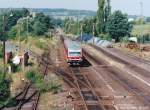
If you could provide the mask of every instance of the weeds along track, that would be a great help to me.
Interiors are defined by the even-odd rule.
[[[34,86],[31,82],[27,82],[22,92],[18,94],[15,98],[17,101],[17,105],[15,109],[16,110],[37,110],[38,108],[38,104],[40,96],[40,93]],[[49,56],[50,52],[46,53],[45,53],[41,56],[34,52],[31,52],[31,55],[35,57],[35,59],[36,57],[39,65],[39,69],[40,67],[43,75],[43,79],[45,77],[48,71],[48,67],[50,63],[50,59]],[[43,65],[45,66],[42,66]]]

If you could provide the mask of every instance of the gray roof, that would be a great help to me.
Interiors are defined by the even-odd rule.
[[[79,42],[68,40],[66,40],[64,41],[66,46],[67,46],[69,50],[81,50],[81,46]]]

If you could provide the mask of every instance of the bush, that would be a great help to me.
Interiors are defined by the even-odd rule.
[[[38,41],[37,41],[35,45],[39,48],[42,49],[46,48],[45,47],[45,46],[44,42]]]
[[[0,108],[5,105],[5,104],[9,98],[10,94],[10,82],[6,80],[1,80],[0,83]]]
[[[49,75],[48,75],[46,80],[47,90],[52,92],[55,93],[57,93],[60,89],[61,91],[61,83],[60,85],[59,80],[55,75],[51,74]]]
[[[111,41],[112,39],[110,35],[108,34],[100,34],[99,36],[101,39]]]
[[[7,98],[9,95],[10,90],[9,89],[9,82],[6,80],[2,81],[0,83],[0,99]]]
[[[3,56],[3,47],[4,46],[0,45],[0,58],[4,57]]]
[[[120,11],[115,11],[111,16],[110,15],[107,23],[106,26],[106,32],[109,33],[109,34],[112,38],[116,40],[116,42],[119,42],[120,38],[126,36],[130,35],[130,33],[132,29],[132,25],[129,21],[128,23],[128,18],[126,14],[124,14]]]
[[[34,84],[38,90],[42,93],[46,92],[50,92],[57,93],[58,91],[59,90],[60,90],[61,85],[59,84],[55,81],[54,81],[53,77],[51,80],[47,81],[44,80],[41,74],[33,70],[26,73],[26,78]]]
[[[126,37],[121,38],[121,42],[126,43],[129,41],[129,37],[128,36],[124,36]]]
[[[21,66],[20,65],[16,65],[12,63],[10,63],[12,70],[12,72],[16,73],[17,72],[21,71]]]
[[[26,78],[33,83],[35,83],[39,81],[37,80],[42,80],[42,76],[37,72],[32,70],[33,71],[28,71],[26,74]]]

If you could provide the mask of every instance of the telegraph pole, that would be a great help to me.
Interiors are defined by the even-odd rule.
[[[5,36],[5,30],[6,22],[6,18],[4,14],[3,19],[3,66],[4,64],[3,71],[3,78],[5,78],[6,72],[6,68],[5,65],[6,67],[5,54],[5,50],[6,44],[5,39],[6,41]]]
[[[93,23],[93,44],[94,46],[94,42],[95,30],[95,23]]]
[[[140,45],[141,55],[142,53],[142,49],[143,37],[143,27],[142,29],[143,22],[142,24],[143,16],[143,2],[140,2],[141,14],[141,36]]]
[[[82,23],[80,29],[81,27],[81,42],[82,44],[83,36],[83,25]]]
[[[5,78],[6,72],[6,58],[5,60],[6,53],[5,55],[6,51],[5,52],[6,48],[6,37],[5,39],[6,35],[5,37],[5,31],[7,23],[8,17],[7,15],[3,15],[3,25],[2,29],[3,41],[3,63],[4,67],[3,70],[4,74],[3,72],[3,78]],[[14,15],[12,13],[8,16],[12,17]]]

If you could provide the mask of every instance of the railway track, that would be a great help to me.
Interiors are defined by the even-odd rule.
[[[40,96],[40,92],[33,86],[31,82],[27,82],[22,92],[21,92],[14,98],[17,100],[17,104],[16,108],[12,109],[15,110],[37,110],[38,108],[38,104]],[[36,58],[37,58],[39,64],[39,68],[42,64],[44,66],[40,68],[44,68],[41,70],[43,74],[43,78],[45,77],[48,71],[48,67],[50,63],[49,62],[49,53],[43,56],[41,56],[34,52],[31,52],[31,55]]]
[[[86,109],[87,110],[106,110],[102,104],[101,105],[101,101],[99,97],[94,90],[94,89],[91,84],[87,77],[86,76],[86,75],[81,74],[80,69],[81,68],[70,68],[70,69],[72,73],[72,77],[73,75],[74,80],[76,83],[78,90],[79,93],[84,103],[84,105]]]
[[[34,87],[31,86],[33,85],[29,83],[25,88],[25,90],[22,95],[17,98],[18,104],[16,108],[14,109],[16,110],[29,109],[36,110],[36,106],[32,106],[35,105],[36,105],[37,101],[39,97],[39,93],[40,94],[37,90],[36,91]]]
[[[72,88],[74,88],[74,92],[77,92],[79,94],[80,98],[83,101],[77,100],[79,101],[75,101],[75,103],[78,103],[78,107],[80,105],[82,106],[80,110],[114,110],[114,108],[109,107],[109,109],[104,109],[109,106],[107,106],[106,102],[105,105],[103,100],[102,102],[100,96],[97,95],[91,83],[88,79],[86,75],[81,74],[80,70],[79,68],[75,68],[69,67],[70,73],[68,73],[63,70],[59,69],[55,70],[55,74],[56,74],[60,77]]]
[[[65,51],[63,47],[62,49],[63,46],[60,47],[62,48],[58,50],[60,54],[59,55],[59,59],[62,61],[60,65],[59,64],[60,68],[59,69],[57,68],[55,72],[59,76],[69,85],[70,85],[71,88],[74,88],[74,91],[77,92],[80,97],[81,101],[80,100],[76,101],[78,104],[78,106],[82,105],[82,107],[80,107],[80,110],[115,110],[114,107],[107,106],[107,103],[103,103],[106,102],[99,97],[102,97],[98,95],[95,90],[93,86],[87,76],[81,72],[82,68],[83,67],[68,67],[68,63],[67,66],[65,61],[64,62],[65,57],[64,52]],[[62,66],[63,68],[65,64],[66,66],[66,70],[64,70],[64,68],[61,69]],[[89,66],[89,61],[88,64]]]
[[[145,105],[145,106],[149,107],[150,103],[150,94],[147,90],[147,92],[142,89],[142,86],[138,86],[142,84],[136,85],[135,84],[135,78],[133,82],[133,80],[131,80],[131,76],[127,76],[125,71],[118,71],[118,68],[117,68],[110,66],[100,66],[103,65],[107,65],[103,59],[96,58],[92,56],[92,55],[85,51],[85,55],[87,55],[87,57],[91,59],[93,63],[94,62],[97,66],[98,67],[93,67],[96,71],[98,74],[102,72],[102,71],[106,71],[105,74],[106,74],[114,80],[116,81],[130,93],[134,96],[132,97],[137,97],[137,99],[142,101]],[[115,57],[106,53],[107,56],[107,54],[109,55],[108,56],[128,65],[133,65],[128,62],[126,62]],[[147,73],[143,73],[143,71],[141,70],[142,71],[138,71],[142,73],[139,74],[142,74],[147,75],[147,78],[149,74]],[[136,69],[138,70],[142,69],[140,68],[136,66]],[[132,66],[132,69],[135,69],[135,64],[133,68]],[[95,48],[98,50],[102,50],[101,49],[97,49],[98,47]],[[146,92],[147,94],[144,93]]]
[[[124,58],[120,58],[119,56],[116,56],[110,53],[99,47],[92,45],[91,45],[93,48],[97,50],[102,52],[107,56],[118,62],[123,64],[127,66],[128,68],[133,70],[139,74],[145,77],[149,77],[150,79],[150,73],[149,75],[150,71],[146,68],[146,69],[140,66],[136,66],[139,65],[143,65],[143,63],[146,65],[150,66],[150,61],[148,64],[147,61],[143,62],[143,61],[140,60],[142,59],[133,58],[138,61],[139,61],[139,63],[133,64],[134,63],[130,61],[126,61],[128,60]],[[133,59],[130,55],[129,58],[131,57]]]

